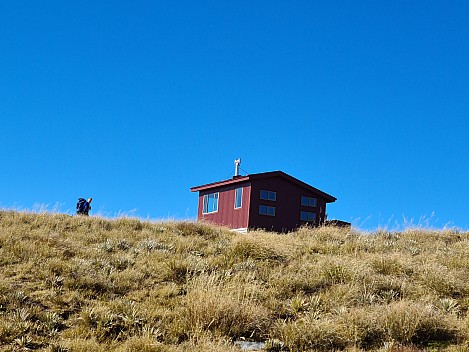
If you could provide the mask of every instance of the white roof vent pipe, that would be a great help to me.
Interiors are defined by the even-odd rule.
[[[234,160],[235,167],[235,171],[234,175],[235,177],[240,175],[239,171],[240,169],[241,159],[238,159]]]

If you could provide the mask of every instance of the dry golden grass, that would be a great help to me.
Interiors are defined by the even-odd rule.
[[[114,220],[90,217],[0,211],[0,351],[143,351],[238,351],[237,340],[264,342],[264,351],[362,350],[396,351],[418,351],[422,350],[469,351],[469,234],[456,231],[436,231],[414,230],[365,234],[349,229],[327,228],[303,228],[287,235],[256,231],[241,236],[219,227],[188,222],[171,222],[155,223],[125,218]]]

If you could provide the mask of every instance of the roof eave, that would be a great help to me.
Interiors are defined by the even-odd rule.
[[[217,187],[220,187],[237,183],[249,180],[249,176],[237,176],[227,180],[215,182],[198,186],[197,186],[190,188],[191,192],[196,192]]]
[[[326,203],[330,203],[334,202],[338,199],[300,180],[281,171],[270,171],[272,172],[267,172],[242,176],[236,176],[231,179],[215,182],[194,187],[190,188],[191,192],[195,192],[202,191],[208,189],[220,187],[233,184],[240,182],[257,179],[273,177],[282,177],[304,188],[309,189],[314,192],[322,196],[326,201]]]
[[[310,189],[312,191],[320,195],[325,198],[326,202],[329,203],[335,202],[338,199],[302,181],[290,175],[289,175],[282,171],[271,171],[273,172],[268,172],[257,174],[251,175],[252,179],[256,178],[277,177],[282,177],[304,188]]]

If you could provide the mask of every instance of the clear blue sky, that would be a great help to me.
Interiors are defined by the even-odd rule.
[[[469,1],[457,1],[173,1],[31,1],[17,0],[0,2],[0,207],[28,210],[42,204],[56,211],[72,213],[78,197],[94,197],[92,213],[110,217],[124,213],[151,219],[195,219],[198,195],[190,192],[189,187],[232,177],[234,158],[243,158],[241,168],[248,173],[281,170],[338,198],[328,209],[329,217],[347,220],[364,229],[402,226],[408,222],[436,227],[452,226],[469,229]]]

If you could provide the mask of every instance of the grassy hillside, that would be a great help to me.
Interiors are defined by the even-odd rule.
[[[399,233],[380,232],[372,234],[361,234],[350,230],[331,228],[303,229],[285,236],[260,231],[244,235],[235,234],[221,228],[185,222],[151,223],[130,219],[108,220],[90,217],[72,217],[67,215],[33,214],[0,211],[0,351],[33,350],[56,351],[240,351],[233,341],[242,340],[265,342],[264,351],[348,350],[416,351],[421,350],[469,351],[469,233],[407,230]]]

